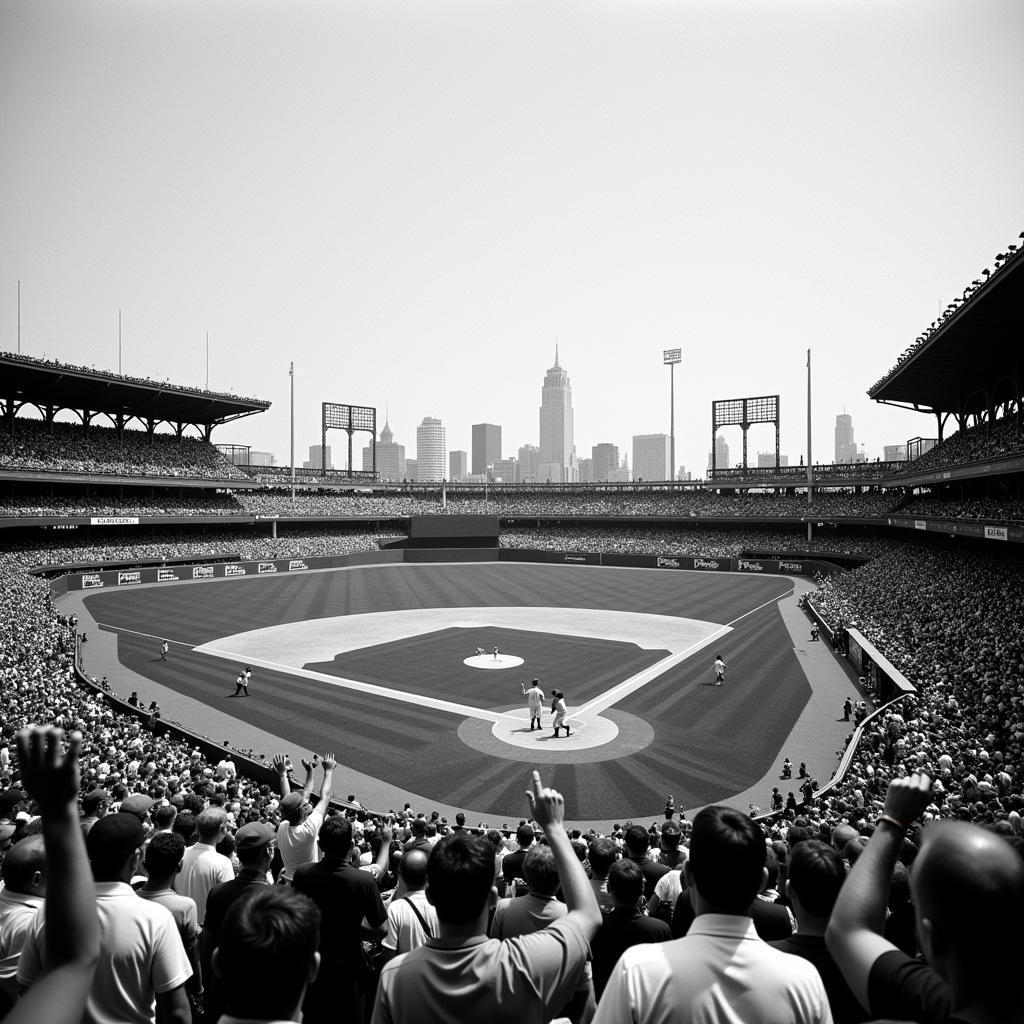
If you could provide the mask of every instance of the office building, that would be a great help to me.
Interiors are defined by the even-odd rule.
[[[393,434],[387,421],[381,431],[379,441],[375,441],[376,455],[376,468],[379,479],[383,481],[401,481],[408,478],[408,471],[405,446],[394,442]],[[362,448],[362,469],[369,473],[373,468],[370,445]]]
[[[631,478],[629,464],[629,459],[627,455],[623,455],[619,467],[609,472],[608,478],[608,482],[620,482],[622,483],[629,482]]]
[[[422,482],[439,482],[444,479],[448,468],[445,429],[440,419],[427,416],[423,420],[416,430],[417,442],[417,481]]]
[[[774,451],[757,453],[757,464],[758,468],[774,468],[776,456]],[[786,467],[789,465],[788,456],[779,454],[779,467]]]
[[[249,456],[248,465],[255,467],[271,467],[275,465],[275,457],[271,452],[261,451],[250,449]]]
[[[319,470],[323,468],[328,470],[333,469],[332,454],[332,449],[330,445],[325,446],[319,445],[310,445],[308,449],[308,460],[303,462],[302,468],[306,469]],[[322,452],[326,454],[326,464],[324,464]]]
[[[613,473],[619,469],[619,450],[616,445],[609,443],[600,443],[592,447],[591,457],[593,478],[593,482],[607,482]]]
[[[519,477],[521,482],[535,482],[538,478],[539,456],[539,449],[537,445],[527,444],[520,447],[518,451]]]
[[[559,364],[557,344],[554,365],[546,372],[542,389],[542,400],[539,412],[540,442],[538,474],[541,479],[556,482],[572,482],[575,478],[575,461],[572,398],[571,385],[568,374]]]
[[[410,459],[406,458],[406,479],[413,482],[418,481],[418,465],[416,459]]]
[[[715,465],[718,469],[725,469],[730,467],[730,451],[729,446],[723,435],[718,434],[715,439],[715,447],[714,451]],[[712,455],[709,451],[708,462],[708,470],[712,470]]]
[[[594,482],[593,473],[593,458],[583,458],[578,460],[577,464],[578,474],[578,483],[590,483]]]
[[[472,425],[472,456],[471,473],[476,474],[486,473],[488,469],[502,458],[501,426],[492,424],[482,423]]]
[[[467,477],[468,470],[467,466],[468,462],[468,452],[461,450],[449,451],[449,469],[448,480],[451,482],[464,482]]]
[[[906,444],[897,444],[895,445],[885,445],[883,448],[883,461],[890,462],[907,461],[907,448]]]
[[[658,434],[634,435],[632,441],[633,463],[633,479],[639,481],[664,481],[672,479],[671,465],[670,436],[659,432]]]
[[[858,450],[854,438],[854,430],[851,415],[844,413],[836,416],[836,420],[834,432],[834,460],[835,464],[844,463],[853,463],[857,461]]]
[[[518,483],[518,461],[513,457],[505,459],[499,459],[491,464],[491,480],[506,483]]]

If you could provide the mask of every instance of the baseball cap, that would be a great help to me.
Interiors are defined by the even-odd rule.
[[[282,798],[279,805],[279,809],[282,815],[286,817],[292,816],[302,808],[304,802],[302,794],[293,792]]]
[[[275,839],[276,834],[273,828],[269,825],[256,822],[252,822],[240,827],[235,834],[236,849],[240,852],[254,851],[262,848]]]
[[[86,793],[82,798],[82,807],[87,816],[95,811],[100,803],[109,803],[111,799],[110,794],[104,789],[100,788],[96,788]]]
[[[144,841],[146,833],[141,821],[134,813],[117,812],[99,819],[86,836],[86,846],[90,861],[94,863],[100,862],[105,866],[115,866],[124,863],[132,852],[140,847]]]
[[[661,835],[681,835],[682,833],[680,826],[674,821],[665,821],[661,827]]]
[[[141,820],[158,801],[156,799],[143,794],[132,794],[122,801],[120,809],[121,812],[134,815]]]

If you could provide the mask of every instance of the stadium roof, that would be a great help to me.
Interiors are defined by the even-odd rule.
[[[5,382],[0,401],[13,397],[15,406],[26,404],[124,415],[170,422],[211,426],[270,409],[270,402],[173,385],[169,383],[127,377],[90,368],[72,366],[9,353],[0,353],[0,377]]]
[[[986,272],[964,290],[964,298],[948,305],[945,317],[908,350],[894,368],[868,391],[868,396],[879,402],[910,407],[920,411],[965,414],[982,410],[1016,395],[1013,379],[1020,381],[1024,360],[1024,248],[1011,252],[995,272]]]

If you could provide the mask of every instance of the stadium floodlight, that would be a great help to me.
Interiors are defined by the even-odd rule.
[[[676,477],[675,446],[674,415],[674,366],[681,363],[681,347],[672,349],[663,350],[663,364],[670,366],[670,468],[669,479],[674,481]]]

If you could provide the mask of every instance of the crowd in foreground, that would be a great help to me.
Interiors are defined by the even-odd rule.
[[[32,918],[8,994],[52,968],[88,987],[91,1019],[187,1021],[191,1017],[285,1020],[302,1004],[307,1022],[359,1020],[363,1008],[377,1020],[544,1019],[604,1020],[846,1020],[1019,1020],[1019,996],[997,983],[1019,958],[1020,770],[1024,738],[1021,570],[1019,564],[949,547],[892,547],[860,570],[823,581],[815,603],[830,625],[859,626],[909,676],[919,693],[870,721],[843,786],[758,825],[739,812],[711,809],[691,823],[667,808],[665,821],[599,834],[565,828],[561,799],[538,783],[519,830],[480,834],[423,807],[390,820],[357,807],[331,814],[329,800],[338,770],[331,756],[300,762],[306,777],[293,790],[286,761],[275,759],[276,787],[242,777],[228,750],[218,762],[118,711],[101,693],[80,686],[71,667],[71,631],[51,606],[46,586],[21,571],[40,554],[23,551],[0,560],[0,846],[6,846],[4,894]],[[81,732],[79,798],[90,858],[103,941],[76,953],[65,940],[90,935],[89,920],[68,923],[60,915],[78,910],[88,919],[89,901],[67,893],[75,850],[67,799],[48,800],[46,776],[15,752],[14,733],[33,721]],[[136,991],[111,965],[110,923],[144,918],[159,938],[147,984]],[[59,1020],[60,1006],[39,1008],[55,987],[45,980],[31,984],[13,1019]],[[493,887],[507,900],[490,913]],[[62,871],[51,879],[51,850]],[[906,866],[918,859],[909,888]]]

